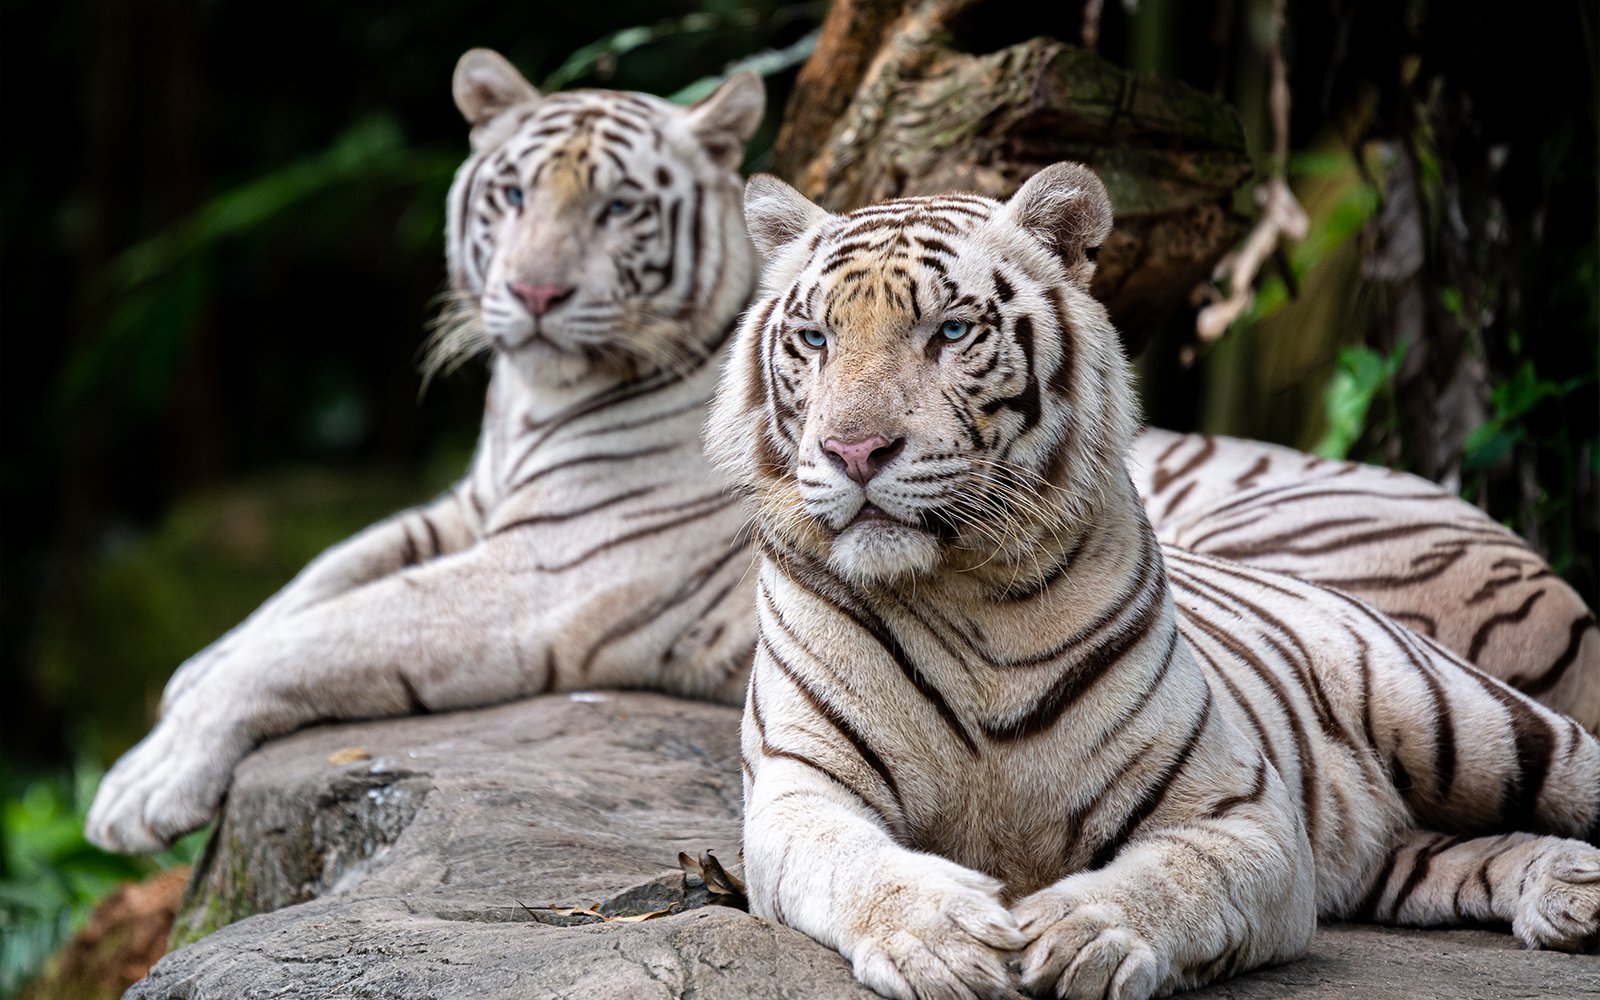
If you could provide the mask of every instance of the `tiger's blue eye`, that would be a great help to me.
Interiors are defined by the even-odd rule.
[[[823,348],[826,344],[826,337],[821,331],[813,329],[802,330],[800,335],[806,344],[814,348]]]
[[[607,206],[606,214],[610,216],[620,216],[628,213],[634,208],[633,203],[622,199],[612,200]]]
[[[971,323],[952,319],[944,322],[940,329],[940,334],[950,341],[958,341],[967,335],[971,328]]]
[[[524,199],[524,192],[519,186],[508,186],[504,191],[504,195],[507,202],[514,207],[519,207],[523,205]]]

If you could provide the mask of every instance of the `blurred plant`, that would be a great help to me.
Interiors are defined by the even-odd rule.
[[[1517,445],[1532,438],[1527,419],[1534,409],[1545,399],[1562,399],[1578,388],[1596,380],[1593,374],[1571,378],[1559,383],[1537,377],[1532,361],[1525,361],[1509,379],[1493,388],[1491,395],[1495,414],[1467,437],[1463,472],[1474,472],[1503,461]],[[1536,440],[1543,447],[1557,447],[1554,441]]]
[[[1298,189],[1311,183],[1325,189],[1313,197],[1299,196],[1307,208],[1308,222],[1299,239],[1277,249],[1272,259],[1277,266],[1259,270],[1252,299],[1233,324],[1237,329],[1251,326],[1277,313],[1295,299],[1313,270],[1359,235],[1381,203],[1381,192],[1365,178],[1360,165],[1350,153],[1309,150],[1292,154],[1289,159],[1289,174]]]
[[[71,774],[32,781],[19,796],[0,799],[0,860],[5,865],[0,875],[0,996],[8,996],[32,977],[64,942],[81,927],[96,904],[122,884],[144,878],[177,864],[191,864],[203,847],[209,828],[188,835],[167,851],[146,858],[108,854],[88,842],[83,835],[86,814],[102,774],[86,757]]]
[[[643,46],[687,34],[733,29],[745,32],[758,28],[768,35],[795,21],[819,20],[826,8],[826,3],[801,3],[778,8],[764,19],[758,10],[744,8],[725,12],[703,11],[659,22],[651,26],[636,26],[614,32],[573,52],[540,86],[544,93],[556,92],[590,75],[604,83],[614,75],[620,57]],[[808,46],[803,40],[783,49],[790,61],[776,61],[770,69],[734,64],[725,76],[747,67],[767,76],[807,59],[814,46],[817,32],[812,32]],[[671,99],[680,103],[690,103],[709,93],[714,86],[701,80],[673,94]],[[703,94],[695,89],[704,87]]]
[[[1600,590],[1596,557],[1600,439],[1596,432],[1596,331],[1600,326],[1600,248],[1594,236],[1595,168],[1589,105],[1541,99],[1528,89],[1511,98],[1500,76],[1485,69],[1473,46],[1502,49],[1469,27],[1477,12],[1395,19],[1366,5],[1370,27],[1391,23],[1401,49],[1341,41],[1327,61],[1306,43],[1322,15],[1312,7],[1291,7],[1304,69],[1295,73],[1298,88],[1317,81],[1324,91],[1320,114],[1297,111],[1313,149],[1291,155],[1289,175],[1312,221],[1306,240],[1271,251],[1271,240],[1258,240],[1253,301],[1236,293],[1228,302],[1248,304],[1235,314],[1214,306],[1209,318],[1229,321],[1229,333],[1208,355],[1203,423],[1208,431],[1279,439],[1330,457],[1375,461],[1434,479],[1518,532],[1593,604]],[[1274,164],[1284,145],[1278,106],[1257,108],[1259,146],[1274,140]],[[1521,34],[1523,50],[1548,50],[1547,25]],[[1179,354],[1185,364],[1198,354],[1204,335]],[[1594,36],[1585,39],[1592,83]],[[1282,77],[1271,64],[1273,91]],[[1343,89],[1342,108],[1330,99]]]
[[[74,586],[44,607],[37,627],[35,669],[42,699],[60,712],[77,748],[103,762],[114,761],[150,728],[164,683],[178,664],[244,618],[318,553],[395,510],[434,496],[465,464],[460,453],[444,461],[437,476],[402,475],[373,467],[342,470],[290,469],[257,476],[180,499],[152,531],[109,536],[95,557],[83,566]]]
[[[1286,0],[1273,0],[1268,58],[1271,71],[1270,108],[1273,130],[1272,175],[1253,192],[1262,210],[1254,228],[1239,247],[1222,258],[1215,267],[1210,285],[1200,290],[1212,299],[1196,316],[1196,333],[1201,343],[1210,343],[1223,335],[1253,304],[1256,278],[1263,263],[1280,252],[1282,243],[1303,241],[1307,235],[1311,219],[1296,199],[1288,183],[1289,159],[1290,93],[1287,64],[1283,52],[1283,37],[1286,20]],[[1217,288],[1225,279],[1229,285],[1229,294],[1224,298]],[[1089,17],[1086,12],[1086,36]]]
[[[172,378],[185,359],[200,317],[211,296],[215,258],[227,243],[255,236],[325,194],[338,199],[322,206],[344,216],[398,189],[411,191],[412,204],[401,217],[399,236],[410,243],[434,241],[442,225],[442,201],[459,156],[448,150],[407,147],[397,122],[382,114],[353,124],[326,150],[301,159],[208,200],[192,217],[126,250],[107,267],[99,282],[106,317],[98,332],[66,362],[60,384],[60,403],[71,410],[115,380],[121,380],[139,410],[151,411],[165,399]]]
[[[1369,173],[1382,179],[1383,206],[1368,223],[1363,270],[1383,308],[1366,334],[1373,360],[1388,343],[1414,349],[1388,373],[1381,418],[1364,408],[1345,411],[1355,426],[1334,427],[1335,400],[1349,398],[1356,385],[1342,364],[1327,386],[1330,446],[1365,435],[1386,445],[1374,458],[1440,481],[1518,532],[1593,603],[1595,583],[1593,553],[1579,535],[1594,528],[1593,473],[1580,467],[1595,450],[1593,394],[1597,316],[1593,240],[1555,255],[1546,250],[1556,179],[1584,170],[1561,135],[1550,138],[1539,152],[1544,188],[1525,222],[1507,211],[1507,200],[1525,196],[1505,170],[1514,150],[1507,144],[1487,142],[1470,95],[1448,85],[1444,75],[1408,77],[1407,131],[1399,141],[1378,144],[1384,156],[1367,158]],[[1545,378],[1538,373],[1559,357],[1567,378]],[[1533,327],[1540,333],[1525,344],[1521,330]]]
[[[1508,379],[1492,387],[1493,415],[1470,434],[1464,444],[1463,493],[1487,500],[1487,474],[1497,467],[1514,466],[1521,481],[1520,502],[1512,521],[1528,541],[1545,552],[1557,574],[1566,574],[1577,557],[1574,535],[1579,475],[1585,472],[1592,478],[1599,470],[1594,442],[1574,442],[1570,421],[1560,405],[1577,391],[1597,381],[1594,372],[1560,381],[1539,378],[1532,361],[1524,361]],[[1541,459],[1559,471],[1557,481],[1538,474]],[[1546,404],[1553,413],[1540,420],[1535,414]],[[1588,458],[1588,470],[1580,468],[1584,451]]]
[[[669,100],[679,104],[691,104],[709,96],[718,84],[737,73],[749,70],[763,77],[771,76],[802,63],[814,52],[821,33],[820,28],[803,36],[793,43],[780,49],[768,49],[730,64],[723,73],[704,77],[670,95]]]
[[[1263,438],[1309,450],[1319,444],[1325,428],[1327,380],[1337,369],[1338,350],[1358,343],[1372,300],[1362,293],[1360,235],[1382,199],[1377,188],[1369,181],[1358,158],[1369,154],[1340,147],[1332,135],[1324,135],[1313,147],[1290,155],[1289,176],[1295,197],[1310,220],[1302,240],[1278,247],[1258,273],[1254,298],[1227,335],[1209,347],[1203,372],[1209,386],[1202,404],[1202,426],[1212,432]],[[1179,348],[1177,363],[1188,366],[1206,346],[1194,340]]]
[[[1368,431],[1367,420],[1372,403],[1381,396],[1393,401],[1394,380],[1404,358],[1408,344],[1403,341],[1393,354],[1386,357],[1367,347],[1346,348],[1339,351],[1336,371],[1328,383],[1325,395],[1326,432],[1314,449],[1315,453],[1327,458],[1341,460],[1347,457],[1352,447]],[[1393,431],[1393,406],[1388,408],[1390,415],[1388,431]]]

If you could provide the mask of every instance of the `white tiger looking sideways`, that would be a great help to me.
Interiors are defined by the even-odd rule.
[[[864,983],[892,998],[988,997],[1005,989],[1007,953],[1021,949],[1020,978],[1035,995],[1133,1000],[1194,986],[1303,952],[1320,915],[1422,925],[1501,920],[1530,946],[1593,949],[1600,931],[1600,744],[1581,728],[1352,598],[1279,575],[1159,546],[1123,465],[1135,421],[1129,373],[1105,310],[1087,294],[1094,248],[1110,229],[1110,206],[1098,177],[1079,165],[1060,164],[1036,175],[1005,205],[970,194],[907,199],[833,217],[770,177],[748,182],[745,218],[768,265],[727,364],[707,432],[707,449],[758,504],[760,638],[744,716],[745,864],[752,911],[791,925],[842,951]]]
[[[242,624],[185,663],[167,685],[159,725],[106,775],[87,819],[88,837],[110,850],[154,851],[212,818],[238,759],[261,741],[319,720],[380,717],[493,703],[545,691],[594,686],[648,686],[690,696],[737,702],[743,695],[755,631],[747,518],[702,454],[698,436],[724,348],[753,285],[754,262],[740,213],[742,148],[764,115],[764,91],[758,76],[740,73],[692,109],[631,92],[581,91],[542,96],[506,61],[489,50],[472,50],[457,65],[453,94],[472,128],[472,151],[450,189],[447,245],[452,288],[465,305],[464,320],[445,341],[446,352],[492,345],[492,376],[478,448],[466,477],[440,500],[385,520],[326,552]]]

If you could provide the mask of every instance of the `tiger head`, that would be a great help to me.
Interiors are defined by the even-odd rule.
[[[757,521],[768,540],[823,561],[859,585],[947,567],[1015,573],[1076,532],[1116,491],[1130,490],[1122,463],[1136,421],[1130,373],[1107,313],[1088,293],[1095,249],[1111,231],[1111,204],[1098,176],[1079,164],[1057,164],[1035,175],[1005,204],[967,193],[886,202],[843,215],[829,214],[774,177],[754,176],[747,186],[744,217],[767,266],[725,368],[707,434],[708,453],[757,500]]]
[[[425,365],[430,374],[490,345],[540,382],[567,383],[604,370],[625,376],[700,361],[714,348],[750,292],[755,269],[739,206],[743,182],[737,172],[744,144],[762,120],[765,98],[761,78],[747,71],[732,77],[701,102],[687,109],[645,94],[591,90],[542,95],[505,59],[489,49],[473,49],[460,58],[453,80],[454,101],[471,126],[471,155],[457,171],[448,199],[447,246],[451,295]]]

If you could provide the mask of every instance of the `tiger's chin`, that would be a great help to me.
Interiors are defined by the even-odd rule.
[[[830,567],[842,577],[855,584],[883,584],[911,575],[930,573],[939,564],[942,555],[941,546],[933,536],[916,528],[886,519],[869,519],[853,523],[833,539],[828,560]]]
[[[488,339],[496,354],[509,360],[529,384],[551,388],[570,387],[598,377],[631,374],[624,367],[594,350],[570,343],[567,338],[548,330],[537,330],[527,327],[489,334]]]

